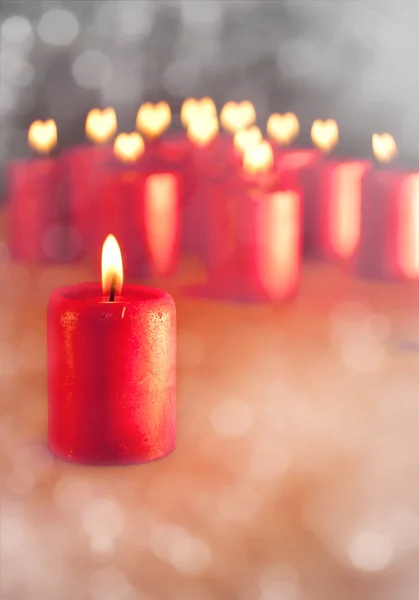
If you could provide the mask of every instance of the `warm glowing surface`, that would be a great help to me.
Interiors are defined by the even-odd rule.
[[[38,152],[46,154],[50,152],[57,144],[57,129],[55,121],[52,118],[43,122],[39,120],[33,122],[30,126],[28,132],[28,142],[30,146]]]
[[[168,173],[159,173],[147,176],[145,188],[145,218],[147,239],[153,272],[158,275],[163,275],[169,271],[171,266],[177,233],[178,203],[179,202],[177,181],[175,175]]]
[[[331,119],[324,121],[318,119],[314,121],[311,130],[311,137],[314,144],[325,154],[329,153],[337,144],[339,140],[339,133],[338,126],[335,120]]]
[[[243,101],[238,103],[233,101],[226,103],[223,107],[220,114],[220,121],[223,128],[232,133],[234,133],[241,129],[244,129],[251,126],[255,122],[256,118],[255,108],[250,101]]]
[[[285,192],[277,192],[261,200],[266,205],[261,207],[264,216],[261,220],[260,238],[261,242],[261,249],[259,259],[260,278],[271,299],[283,297],[293,290],[298,280],[300,268],[300,197],[298,193],[290,191]]]
[[[148,103],[143,104],[138,111],[136,121],[137,128],[149,138],[155,138],[160,136],[169,126],[172,118],[170,106],[167,102],[162,101],[156,104]]]
[[[122,133],[117,136],[114,143],[114,153],[121,161],[129,163],[135,162],[144,152],[145,148],[143,138],[136,132],[129,133]]]
[[[87,138],[96,143],[101,144],[109,141],[117,131],[117,118],[114,108],[109,107],[102,110],[96,108],[89,111],[86,120],[85,130]]]
[[[296,170],[301,169],[309,165],[315,161],[317,157],[316,155],[316,151],[308,150],[309,151],[299,150],[294,151],[290,150],[285,152],[284,154],[278,156],[277,161],[278,168],[282,170],[288,170],[286,169]]]
[[[284,113],[286,114],[273,113],[269,118],[267,122],[267,132],[269,137],[281,145],[288,145],[298,136],[300,129],[300,125],[297,116],[293,113]]]
[[[274,157],[272,149],[269,143],[265,141],[255,146],[248,147],[245,151],[243,157],[243,168],[245,172],[252,173],[265,172],[272,168],[274,161]]]
[[[121,293],[123,282],[123,268],[121,252],[116,238],[110,233],[103,244],[102,253],[102,290],[104,295],[108,297],[113,280],[115,280],[115,294],[118,295]]]
[[[194,98],[189,98],[184,101],[181,108],[181,113],[180,113],[182,125],[187,128],[191,120],[198,117],[203,119],[208,116],[217,117],[217,111],[214,101],[210,97],[205,97],[199,100]]]
[[[204,147],[206,146],[217,137],[219,130],[219,126],[217,117],[206,112],[204,115],[196,115],[190,119],[187,130],[187,138],[199,147]]]
[[[376,159],[380,162],[385,163],[390,163],[397,153],[397,146],[393,137],[388,133],[378,134],[374,133],[372,137],[372,142],[373,152]]]
[[[367,168],[366,163],[355,163],[337,165],[330,173],[330,187],[327,199],[328,219],[328,237],[332,252],[339,257],[345,259],[353,255],[359,242],[361,226],[361,179]]]
[[[249,148],[257,145],[261,142],[263,137],[260,129],[256,126],[253,126],[248,129],[244,129],[239,131],[235,133],[234,138],[234,146],[239,152],[243,153]]]
[[[398,237],[398,253],[399,265],[404,275],[409,278],[419,278],[419,175],[410,175],[403,183],[400,189],[399,204]]]

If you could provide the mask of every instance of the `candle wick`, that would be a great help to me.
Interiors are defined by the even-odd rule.
[[[116,281],[116,275],[112,278],[110,290],[110,294],[109,301],[113,302],[115,297]]]

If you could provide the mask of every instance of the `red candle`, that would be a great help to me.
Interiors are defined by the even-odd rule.
[[[323,183],[319,209],[321,213],[321,219],[319,225],[319,245],[325,254],[342,261],[350,260],[356,251],[361,233],[361,186],[362,178],[372,165],[370,161],[362,160],[327,161],[323,166]]]
[[[293,295],[298,287],[300,266],[301,200],[299,189],[290,181],[282,181],[272,169],[264,172],[243,173],[240,178],[232,178],[226,182],[222,194],[214,193],[211,203],[210,235],[208,265],[209,269],[209,282],[205,292],[212,296],[229,299],[250,301],[267,300],[282,301]],[[263,149],[257,159],[262,167],[263,158],[268,158]],[[244,164],[247,169],[249,165],[249,153],[246,153]]]
[[[55,261],[70,258],[68,250],[69,238],[68,223],[65,202],[65,192],[60,165],[55,158],[46,156],[57,144],[57,130],[54,120],[44,122],[37,121],[32,124],[28,133],[29,144],[40,154],[45,156],[13,163],[7,167],[7,192],[10,211],[10,250],[13,258],[24,261]]]
[[[161,290],[131,285],[122,287],[122,263],[115,238],[108,236],[103,249],[102,284],[88,283],[56,289],[52,294],[48,306],[47,326],[48,358],[48,432],[50,449],[57,456],[75,462],[93,464],[122,464],[147,462],[168,455],[175,448],[176,364],[176,319],[174,302],[170,295]]]

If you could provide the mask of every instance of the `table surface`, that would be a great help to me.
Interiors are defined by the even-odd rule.
[[[45,330],[46,302],[54,286],[92,279],[87,265],[31,266],[8,262],[5,242],[0,242],[2,297],[0,301],[0,381],[1,597],[10,600],[165,600],[354,600],[417,600],[419,540],[419,286],[357,281],[333,266],[309,264],[304,267],[300,294],[296,300],[279,307],[214,302],[188,296],[184,288],[199,277],[196,265],[183,264],[181,275],[169,282],[158,282],[174,294],[178,312],[178,441],[176,451],[166,459],[141,466],[103,468],[79,466],[52,458],[45,445],[47,420]]]

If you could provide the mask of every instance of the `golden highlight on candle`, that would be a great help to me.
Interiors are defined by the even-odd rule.
[[[111,234],[109,234],[104,242],[102,250],[102,289],[104,296],[108,297],[112,295],[120,295],[122,290],[123,282],[123,268],[121,252],[119,245],[115,237]]]
[[[87,116],[85,127],[86,137],[93,142],[97,144],[103,144],[109,141],[114,135],[117,129],[117,119],[115,111],[111,106],[102,110],[97,108],[90,110]]]
[[[384,163],[390,163],[397,154],[397,146],[395,141],[393,137],[388,133],[378,134],[374,133],[372,136],[372,146],[374,155],[377,161]]]
[[[311,138],[315,146],[325,154],[329,153],[337,144],[339,140],[339,131],[338,126],[335,120],[331,119],[324,121],[318,119],[313,122],[311,130]]]
[[[220,115],[220,120],[222,127],[231,133],[234,133],[242,129],[250,127],[256,121],[256,114],[254,106],[250,101],[243,101],[238,103],[233,101],[230,101],[225,104],[222,109]]]
[[[204,147],[210,144],[217,136],[219,132],[219,126],[217,116],[208,114],[203,119],[196,115],[189,121],[187,131],[187,136],[190,141],[199,147]]]
[[[261,130],[257,126],[253,126],[248,129],[244,129],[239,131],[235,133],[234,138],[234,146],[237,151],[243,153],[249,148],[257,145],[261,143],[263,138]]]
[[[252,146],[246,149],[243,156],[243,167],[244,171],[251,174],[267,172],[271,169],[274,163],[274,157],[272,149],[269,143],[265,141],[255,146]]]
[[[293,113],[287,113],[283,114],[277,113],[273,113],[269,118],[267,122],[267,135],[281,146],[289,145],[298,135],[300,131],[300,125],[297,116]]]
[[[122,133],[117,136],[114,143],[114,155],[123,162],[132,163],[136,161],[144,152],[145,146],[144,141],[140,134],[136,132],[129,133]]]
[[[41,154],[48,154],[57,144],[58,137],[56,123],[52,118],[45,121],[37,120],[30,125],[28,132],[28,142],[31,147]]]
[[[207,118],[208,116],[217,117],[217,110],[214,102],[210,97],[205,97],[199,100],[194,98],[188,98],[183,102],[180,115],[182,124],[185,128],[187,128],[191,120],[197,118]]]
[[[166,101],[162,101],[156,104],[154,104],[149,102],[142,105],[138,111],[136,121],[136,127],[139,130],[150,139],[154,139],[158,137],[170,126],[172,118],[171,110],[169,105]]]

